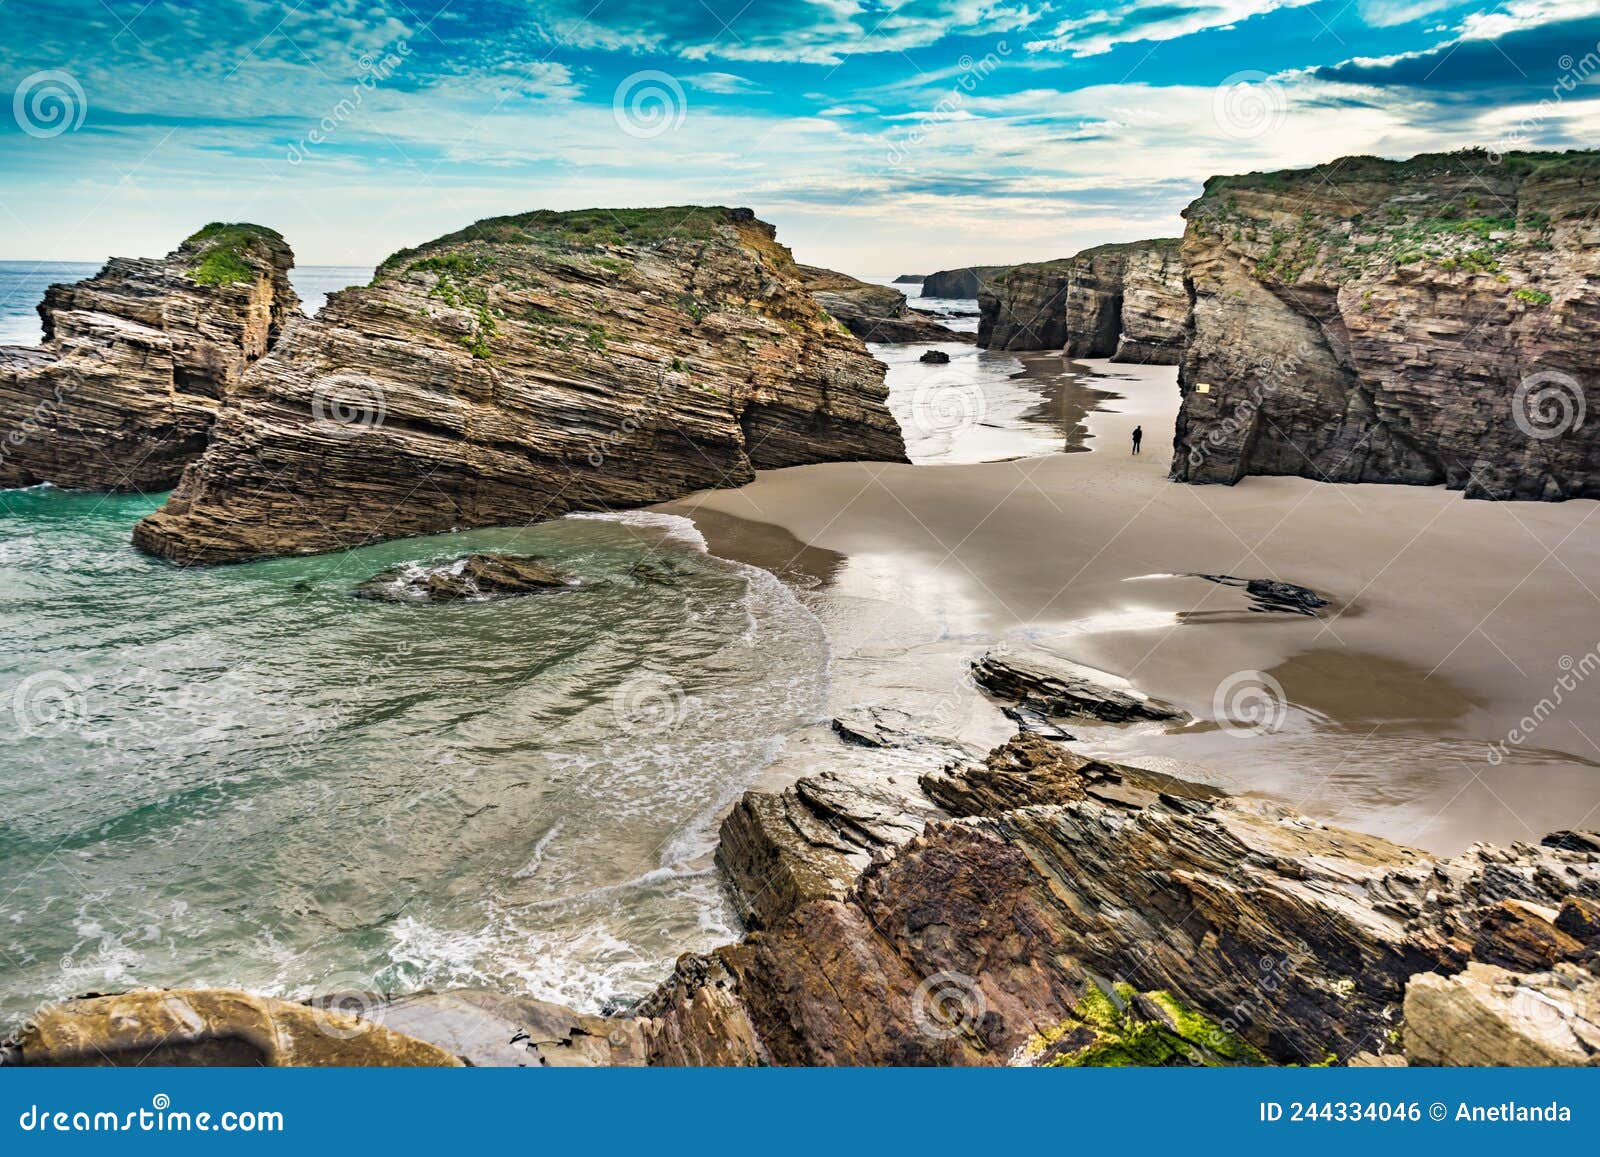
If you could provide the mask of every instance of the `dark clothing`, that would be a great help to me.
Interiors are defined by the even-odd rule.
[[[1132,454],[1139,454],[1142,440],[1142,427],[1136,427],[1132,434]]]

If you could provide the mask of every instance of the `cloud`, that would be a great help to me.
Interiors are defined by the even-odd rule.
[[[680,77],[681,81],[703,91],[715,94],[730,95],[748,94],[753,95],[767,94],[769,90],[758,85],[744,77],[725,72],[705,72]]]
[[[1434,48],[1374,58],[1358,58],[1312,71],[1318,79],[1370,85],[1415,87],[1459,94],[1517,88],[1545,92],[1586,57],[1591,57],[1591,74],[1600,69],[1600,14],[1546,24],[1496,21],[1492,36],[1481,21],[1470,21],[1458,37]]]
[[[1028,41],[1028,50],[1062,52],[1081,57],[1103,54],[1122,44],[1143,41],[1169,41],[1203,31],[1225,29],[1251,18],[1285,8],[1305,7],[1320,0],[1202,0],[1198,3],[1181,0],[1130,0],[1121,4],[1085,13],[1057,23],[1048,38]]]

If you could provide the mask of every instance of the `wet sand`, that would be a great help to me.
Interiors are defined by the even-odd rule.
[[[1600,525],[1594,500],[1559,504],[1474,502],[1438,488],[1333,485],[1292,478],[1251,478],[1232,488],[1183,486],[1166,480],[1177,399],[1174,369],[1089,363],[1110,398],[1063,379],[1061,358],[1024,354],[1027,372],[1043,391],[1036,421],[1059,422],[1066,444],[1090,449],[970,465],[842,464],[768,472],[744,488],[705,493],[660,508],[696,518],[714,553],[764,566],[793,584],[826,627],[834,650],[831,711],[873,703],[907,710],[931,731],[984,747],[1014,729],[966,679],[968,662],[997,641],[1031,644],[1132,681],[1142,691],[1184,705],[1198,720],[1190,726],[1074,727],[1081,749],[1284,800],[1311,815],[1446,853],[1478,840],[1533,840],[1553,829],[1600,826],[1600,676],[1576,678],[1600,640]],[[1199,573],[1277,579],[1314,588],[1333,602],[1318,618],[1254,612],[1241,590],[1189,576]],[[822,725],[796,735],[768,778],[792,775],[840,752]],[[1576,686],[1496,763],[1489,752],[1565,678]],[[1217,725],[1265,687],[1273,698],[1267,730]],[[1145,428],[1144,454],[1128,453],[1133,425]]]

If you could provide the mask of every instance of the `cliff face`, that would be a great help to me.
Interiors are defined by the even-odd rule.
[[[247,367],[265,354],[300,305],[286,275],[294,262],[288,246],[276,232],[253,225],[214,225],[199,231],[163,260],[114,258],[94,277],[75,284],[51,286],[39,308],[46,333],[42,348],[0,347],[0,412],[7,428],[0,435],[0,488],[48,483],[70,488],[155,491],[173,487],[184,467],[200,455],[222,398],[234,388]]]
[[[1176,364],[1184,339],[1188,305],[1176,239],[1159,240],[1098,246],[1070,258],[1016,266],[993,280],[980,294],[980,344],[988,348],[1017,350],[1062,349],[1070,356],[1108,358],[1118,361]]]
[[[1352,157],[1310,170],[1213,179],[1190,209],[1182,253],[1194,294],[1191,337],[1180,370],[1181,404],[1172,474],[1182,481],[1231,483],[1248,474],[1289,474],[1340,482],[1443,483],[1475,497],[1545,499],[1600,495],[1600,444],[1593,418],[1600,391],[1593,353],[1600,338],[1600,153],[1510,154],[1497,166],[1480,153],[1421,156],[1404,163]]]
[[[788,250],[747,209],[693,208],[540,212],[489,220],[385,261],[370,286],[337,293],[315,320],[297,321],[251,373],[218,420],[209,445],[163,509],[137,525],[133,541],[148,552],[185,562],[218,562],[329,550],[381,539],[552,517],[568,511],[635,506],[750,479],[755,469],[834,460],[905,458],[900,432],[885,406],[884,368],[805,293]]]
[[[922,295],[929,298],[969,299],[978,297],[982,288],[1012,267],[998,266],[975,266],[937,272],[924,277]]]
[[[971,340],[971,335],[958,333],[910,311],[904,294],[892,288],[865,282],[831,270],[802,265],[798,267],[804,286],[823,310],[864,341],[890,343],[921,343]]]

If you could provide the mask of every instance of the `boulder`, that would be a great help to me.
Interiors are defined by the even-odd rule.
[[[334,1008],[319,1008],[230,989],[145,990],[79,999],[47,1007],[18,1033],[7,1054],[8,1062],[31,1066],[146,1067],[177,1066],[459,1066],[456,1054],[375,1022]]]
[[[492,553],[467,555],[447,563],[429,566],[411,564],[388,569],[361,583],[356,590],[357,597],[392,602],[418,602],[479,601],[505,596],[580,589],[581,583],[554,569],[541,559]]]

